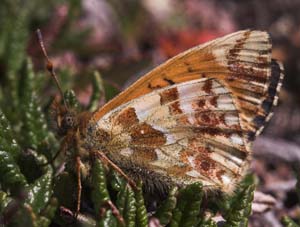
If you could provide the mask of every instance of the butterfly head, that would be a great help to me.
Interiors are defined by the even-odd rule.
[[[76,116],[77,115],[73,112],[69,111],[67,113],[60,118],[59,127],[60,132],[64,134],[69,130],[73,130],[74,129],[78,126],[78,122]]]
[[[51,124],[59,136],[63,136],[67,134],[69,130],[75,130],[78,126],[78,114],[75,110],[67,108],[63,105],[60,105],[57,99],[54,99],[54,100],[51,106],[51,112],[50,110],[51,116]]]

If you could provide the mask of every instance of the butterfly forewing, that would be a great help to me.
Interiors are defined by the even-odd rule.
[[[255,135],[258,134],[260,128],[263,126],[273,104],[276,93],[268,94],[270,85],[274,80],[275,90],[280,87],[282,76],[281,70],[277,62],[271,60],[271,44],[269,35],[266,32],[245,30],[237,32],[193,48],[176,56],[147,74],[94,114],[94,121],[98,121],[104,114],[117,107],[129,101],[154,90],[182,82],[194,80],[201,78],[215,78],[232,92],[238,109],[241,120],[241,127],[248,132],[249,140],[253,140]],[[261,108],[263,103],[269,108]]]

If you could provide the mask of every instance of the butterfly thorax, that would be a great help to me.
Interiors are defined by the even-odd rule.
[[[106,153],[107,153],[108,149],[107,150],[108,145],[111,140],[111,136],[109,132],[103,129],[97,128],[94,127],[94,123],[90,121],[87,125],[86,128],[86,133],[84,139],[84,147],[90,150]]]

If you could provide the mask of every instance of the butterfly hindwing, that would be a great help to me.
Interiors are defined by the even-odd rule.
[[[105,146],[111,159],[121,165],[120,159],[124,162],[138,166],[166,177],[171,177],[174,182],[179,185],[201,181],[206,187],[221,188],[225,190],[230,190],[243,174],[249,159],[249,151],[247,151],[245,134],[241,127],[238,113],[231,92],[215,79],[204,78],[181,83],[156,90],[128,102],[103,116],[98,122],[96,131],[105,131],[109,133],[111,138]]]
[[[200,182],[209,188],[217,188],[223,191],[231,191],[243,175],[249,164],[252,141],[261,131],[271,115],[272,108],[277,102],[277,97],[283,77],[282,68],[279,63],[271,59],[271,44],[269,36],[266,32],[246,30],[234,33],[193,48],[176,56],[150,72],[136,82],[93,114],[88,127],[87,143],[92,145],[105,153],[126,172],[144,173],[146,181],[153,172],[155,179],[162,179],[161,182],[168,181],[179,185]]]

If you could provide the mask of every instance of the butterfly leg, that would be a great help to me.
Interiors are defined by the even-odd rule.
[[[134,190],[137,190],[137,187],[134,181],[131,179],[113,162],[102,152],[97,152],[96,155],[98,157],[103,161],[107,163],[122,176],[123,176]]]
[[[63,219],[67,222],[67,226],[90,226],[91,224],[89,219],[90,218],[82,214],[77,214],[77,219],[74,219],[75,213],[69,209],[65,207],[61,206],[60,205],[59,210],[60,214]]]
[[[105,201],[99,211],[100,217],[104,217],[106,212],[107,212],[108,209],[110,209],[112,213],[116,218],[117,220],[121,225],[121,226],[125,226],[125,222],[124,219],[120,213],[120,212],[116,206],[115,206],[111,200],[106,200],[108,201]]]

